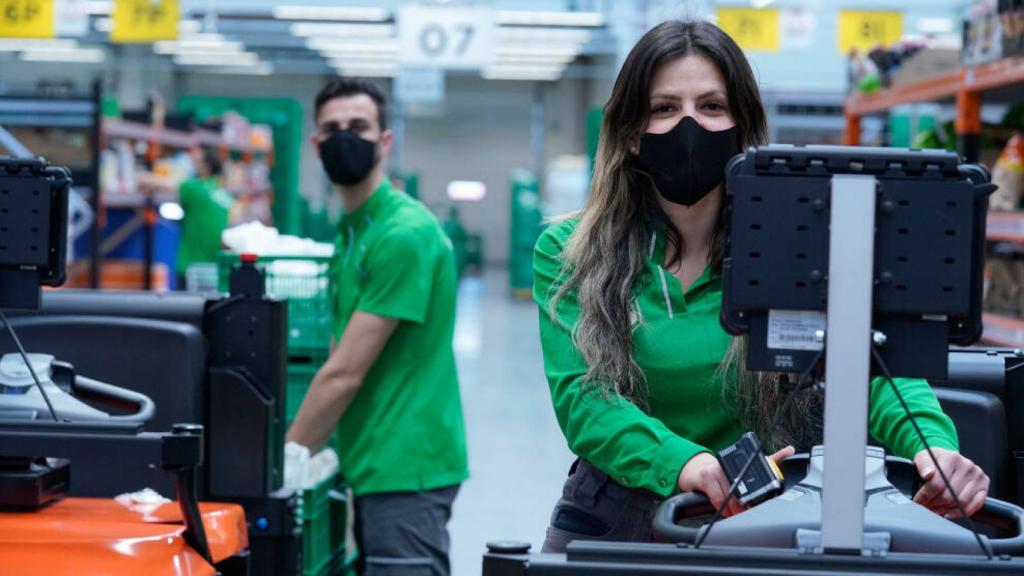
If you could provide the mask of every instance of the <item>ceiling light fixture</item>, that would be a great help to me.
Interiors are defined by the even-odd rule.
[[[391,38],[396,36],[397,31],[395,26],[390,24],[337,24],[310,22],[303,22],[290,25],[290,31],[293,36],[306,37],[362,38]]]
[[[273,18],[281,20],[315,20],[381,22],[389,20],[391,16],[388,10],[381,8],[357,7],[309,6],[284,5],[274,7],[272,12]]]
[[[174,56],[173,60],[176,65],[187,66],[252,66],[260,63],[259,56],[251,52],[243,52],[241,53],[226,55],[222,53],[198,53],[178,54]]]
[[[35,48],[21,52],[20,59],[24,61],[35,62],[56,62],[79,63],[99,63],[104,61],[105,57],[105,53],[102,49],[94,48],[82,49],[84,48],[77,48],[69,50],[65,49],[46,49]]]
[[[605,22],[605,16],[598,12],[535,11],[522,11],[500,10],[495,13],[495,22],[500,25],[541,26],[564,26],[597,27],[603,26]]]

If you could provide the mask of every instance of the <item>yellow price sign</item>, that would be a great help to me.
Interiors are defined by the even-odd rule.
[[[778,9],[730,8],[718,8],[717,13],[717,19],[719,27],[732,37],[741,48],[748,51],[755,51],[776,52],[780,50],[780,17]]]
[[[147,43],[165,40],[175,40],[178,36],[178,24],[180,16],[178,0],[115,0],[113,15],[113,27],[110,34],[111,41],[115,43]]]
[[[878,46],[888,47],[899,41],[903,33],[903,13],[898,11],[863,11],[845,10],[839,13],[839,22],[838,48],[841,54],[847,54],[853,47],[863,52],[869,51]]]
[[[54,9],[54,0],[0,0],[0,37],[7,38],[51,38],[56,36]]]

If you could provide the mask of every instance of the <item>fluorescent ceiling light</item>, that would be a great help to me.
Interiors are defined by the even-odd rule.
[[[460,181],[456,180],[448,183],[447,188],[447,195],[449,199],[456,201],[478,201],[483,199],[486,195],[486,185],[480,181]]]
[[[751,6],[758,9],[765,8],[770,5],[774,3],[775,0],[751,0]]]
[[[495,64],[500,65],[513,64],[544,65],[567,64],[572,62],[576,58],[573,56],[551,55],[519,55],[515,56],[500,56],[495,59]]]
[[[390,14],[388,10],[381,8],[357,7],[311,6],[303,6],[285,5],[274,7],[272,13],[274,18],[281,20],[321,20],[344,21],[357,21],[378,22],[390,20]]]
[[[201,53],[179,54],[175,56],[173,60],[175,64],[185,66],[243,66],[254,65],[260,63],[258,55],[251,52],[245,52],[241,53],[228,55],[215,53]]]
[[[165,55],[195,53],[222,53],[226,55],[240,53],[244,51],[244,45],[240,42],[204,43],[195,44],[170,41],[162,41],[154,44],[153,49],[154,53]]]
[[[954,24],[951,18],[921,18],[917,20],[917,26],[918,30],[924,33],[932,33],[939,34],[952,32],[954,28]]]
[[[599,27],[604,25],[605,21],[604,15],[598,12],[535,11],[520,11],[500,10],[495,13],[495,22],[500,25],[547,26],[566,26]]]
[[[499,34],[501,40],[508,43],[519,42],[542,41],[549,45],[555,43],[585,44],[592,39],[592,34],[589,30],[571,29],[561,29],[530,27],[517,27],[513,28],[501,28]]]
[[[556,72],[561,73],[567,67],[563,64],[501,64],[488,66],[487,70],[491,71],[514,72]]]
[[[191,19],[179,20],[178,27],[179,35],[190,35],[198,33],[201,28],[201,21]],[[113,28],[113,21],[111,17],[97,18],[94,24],[94,29],[99,32],[110,33]]]
[[[373,53],[348,52],[326,51],[322,51],[318,53],[324,58],[333,62],[365,62],[369,61],[376,62],[382,62],[390,64],[397,64],[397,55]]]
[[[565,57],[574,57],[580,53],[578,47],[529,46],[512,46],[504,45],[495,48],[495,55],[499,57],[540,56],[552,57],[556,56]]]
[[[306,44],[307,48],[314,50],[339,50],[387,52],[397,54],[399,48],[397,42],[392,39],[359,39],[327,38],[318,37],[307,39]]]
[[[561,78],[561,73],[552,73],[534,72],[530,73],[497,71],[486,70],[481,73],[482,78],[489,80],[506,80],[529,81],[554,81]]]
[[[244,65],[240,66],[224,65],[219,66],[213,65],[202,65],[197,67],[195,71],[201,73],[205,73],[221,75],[267,76],[272,74],[274,70],[273,66],[269,63],[265,62],[260,62],[253,65]]]
[[[348,38],[346,37],[361,38],[388,38],[396,36],[396,29],[394,25],[388,24],[337,24],[306,22],[291,24],[290,31],[293,36],[307,37],[322,36]]]
[[[112,13],[113,9],[113,1],[109,0],[91,0],[86,3],[86,13],[92,15],[108,15]]]
[[[561,77],[565,69],[565,64],[551,64],[547,65],[537,64],[495,64],[483,70],[481,76],[486,79],[531,80],[556,80]]]
[[[42,62],[96,63],[102,62],[105,58],[105,52],[100,49],[91,48],[91,49],[76,48],[71,50],[33,49],[22,52],[20,57],[22,61]]]
[[[79,44],[76,40],[62,39],[0,39],[0,52],[7,52],[28,50],[32,49],[51,50],[73,50],[78,48]]]
[[[335,59],[330,59],[327,64],[333,68],[343,68],[348,70],[363,69],[375,69],[384,68],[389,69],[393,68],[397,71],[398,63],[394,60],[357,60]]]

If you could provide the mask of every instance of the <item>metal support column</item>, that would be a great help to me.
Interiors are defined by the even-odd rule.
[[[873,176],[837,175],[832,178],[826,354],[824,433],[825,454],[822,499],[822,544],[826,553],[832,552],[860,554],[863,546],[865,468],[870,366],[870,349],[876,192],[876,181]]]

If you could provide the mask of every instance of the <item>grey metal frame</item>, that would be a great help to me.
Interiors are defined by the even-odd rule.
[[[863,549],[865,465],[863,459],[853,456],[865,454],[868,413],[868,385],[870,373],[870,351],[876,188],[876,177],[860,175],[835,175],[832,179],[829,259],[828,320],[826,339],[826,391],[824,421],[824,443],[825,447],[822,513],[822,544],[826,551],[859,551]]]

